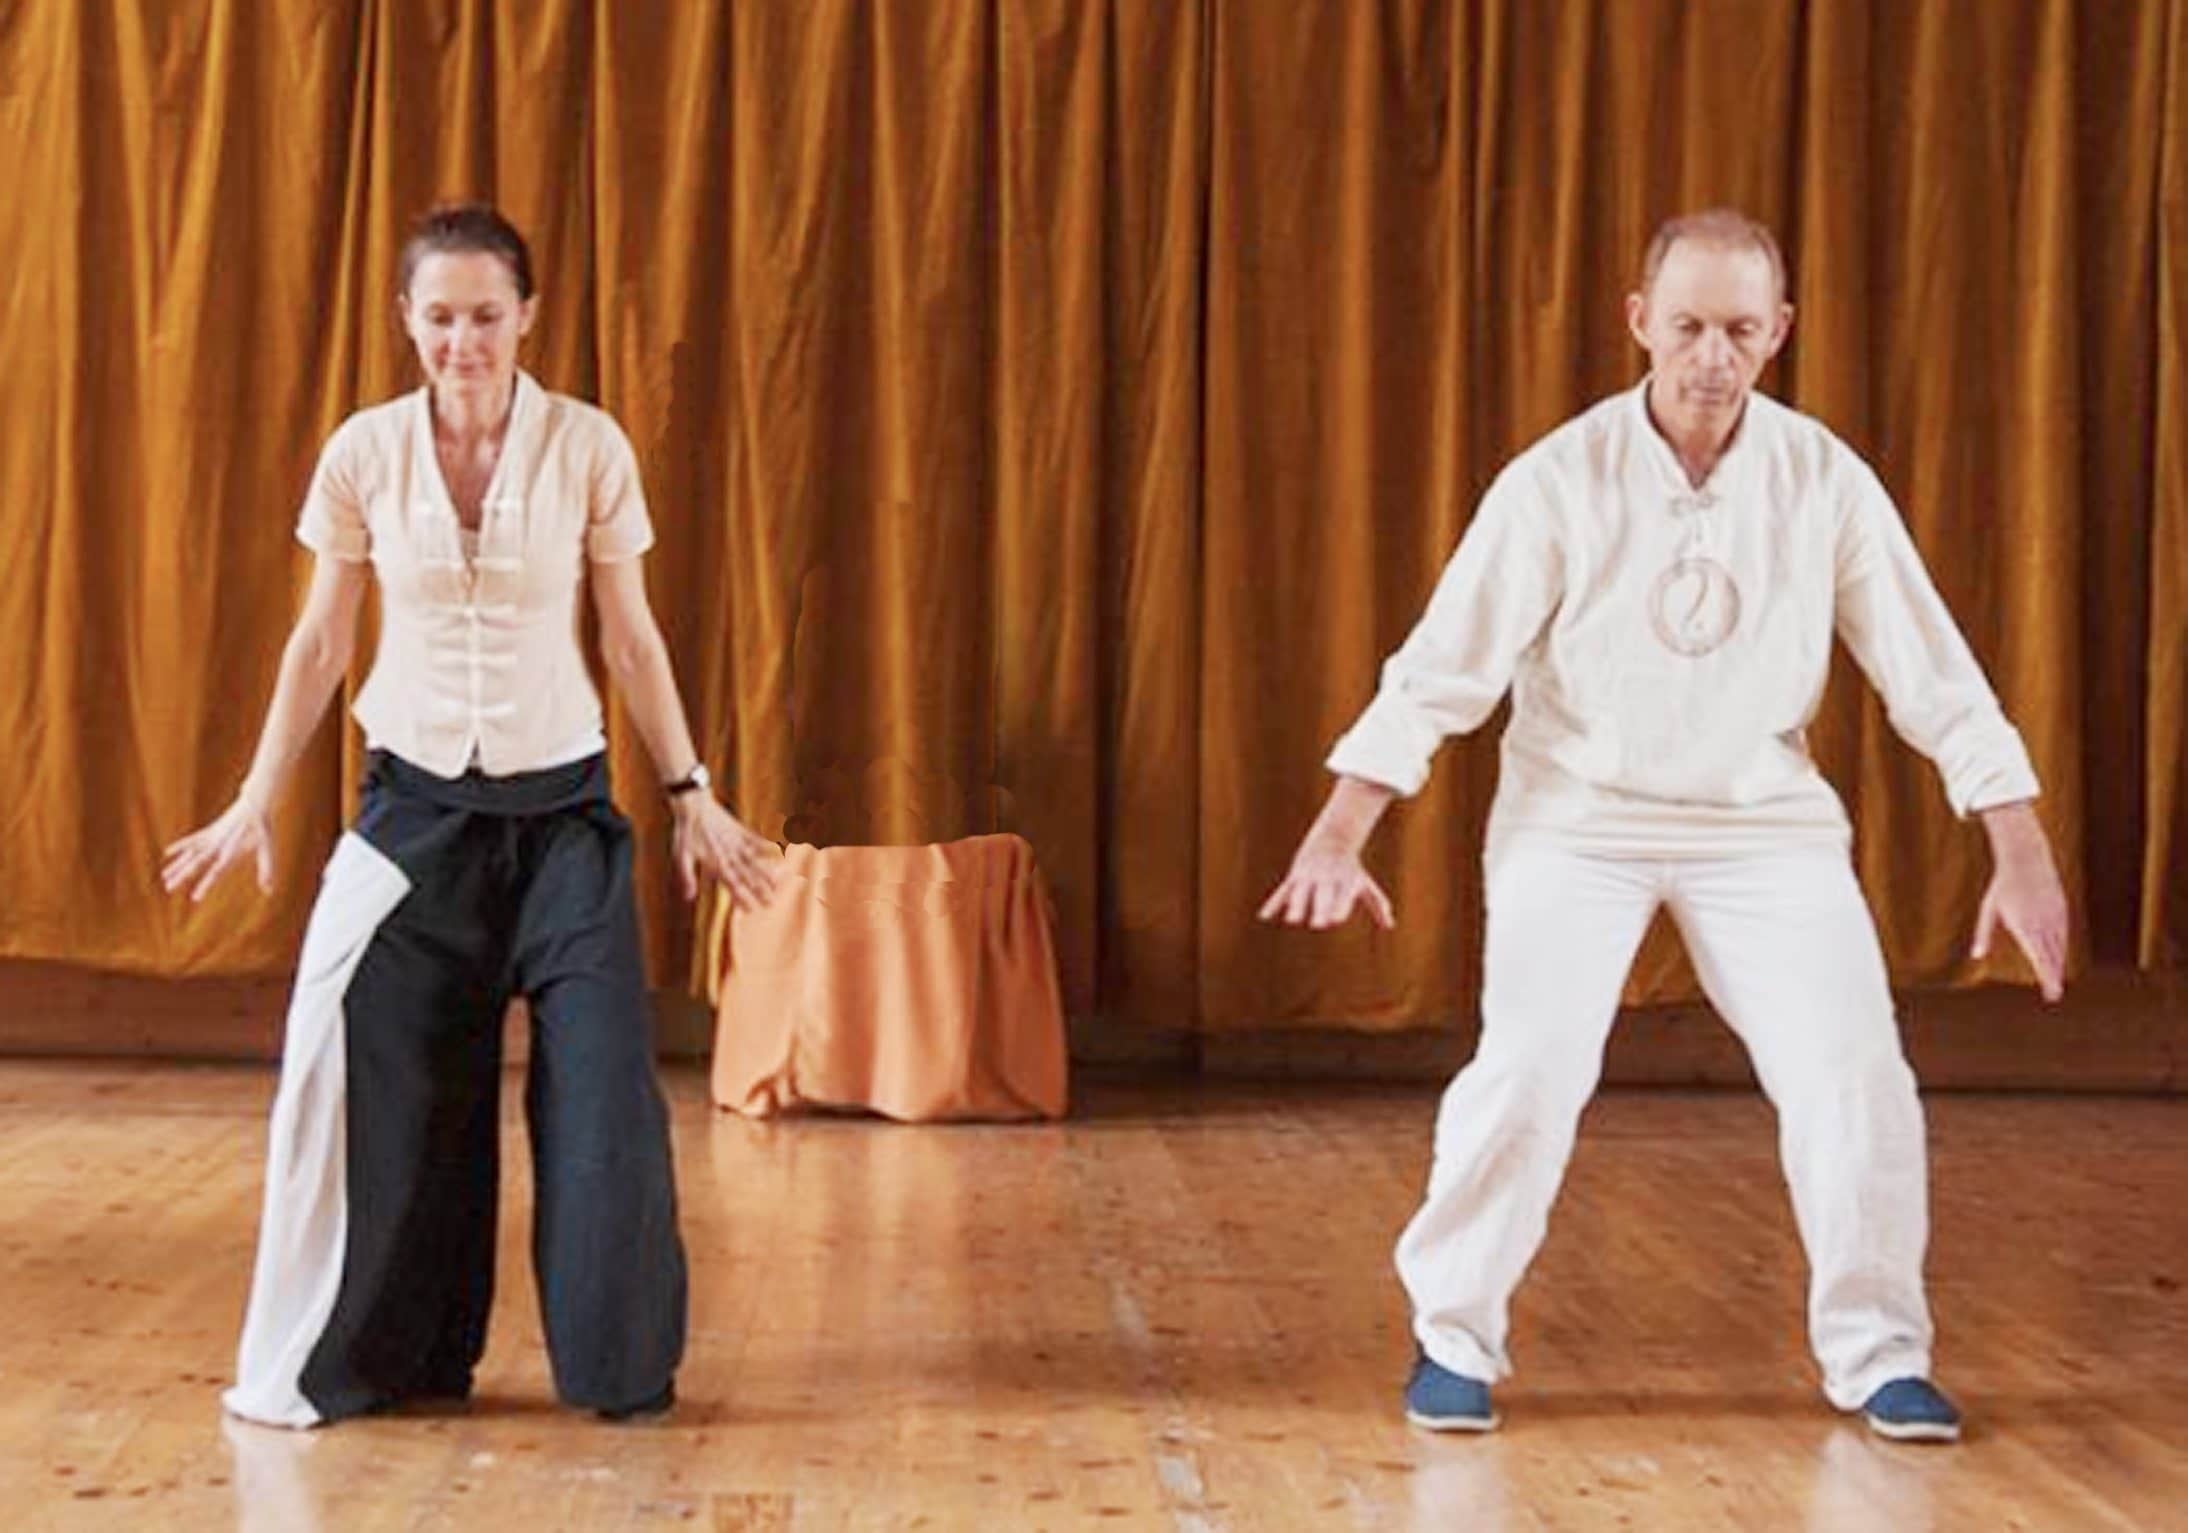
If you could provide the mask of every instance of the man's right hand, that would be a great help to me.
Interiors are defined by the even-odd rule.
[[[1394,911],[1389,897],[1366,870],[1358,852],[1331,845],[1312,832],[1299,849],[1287,874],[1259,910],[1259,919],[1320,930],[1340,926],[1351,917],[1357,905],[1364,904],[1369,914],[1385,929],[1395,928]]]

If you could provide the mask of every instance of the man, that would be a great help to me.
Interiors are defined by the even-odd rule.
[[[1929,1380],[1932,1333],[1920,1273],[1927,1233],[1924,1129],[1914,1081],[1901,1053],[1880,947],[1850,866],[1848,818],[1805,749],[1837,632],[1882,695],[1897,732],[1935,761],[1955,811],[1982,818],[1996,867],[1976,924],[1977,955],[2002,925],[2027,953],[2047,1001],[2061,994],[2067,904],[2032,802],[2039,789],[2027,755],[1927,576],[1891,501],[1868,466],[1818,423],[1751,391],[1792,325],[1781,255],[1767,229],[1719,209],[1670,221],[1650,243],[1627,323],[1652,365],[1639,387],[1597,405],[1520,454],[1487,492],[1416,629],[1385,666],[1378,695],[1328,759],[1338,782],[1261,916],[1324,930],[1362,906],[1387,927],[1392,906],[1361,863],[1361,848],[1391,799],[1418,791],[1441,739],[1479,726],[1509,686],[1514,700],[1484,852],[1487,920],[1479,1050],[1442,1098],[1428,1194],[1396,1248],[1420,1354],[1404,1395],[1409,1419],[1431,1429],[1486,1430],[1496,1424],[1489,1386],[1508,1374],[1507,1303],[1542,1237],[1634,951],[1659,905],[1676,919],[1707,995],[1742,1040],[1780,1117],[1783,1162],[1811,1272],[1809,1327],[1827,1398],[1892,1438],[1957,1438],[1960,1413]]]

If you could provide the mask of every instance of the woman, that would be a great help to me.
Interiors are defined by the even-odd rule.
[[[379,578],[384,622],[374,669],[354,708],[372,756],[359,815],[331,858],[300,955],[273,1118],[260,1245],[229,1411],[252,1420],[305,1427],[423,1397],[464,1397],[482,1352],[493,1284],[501,1017],[512,994],[528,998],[535,1026],[526,1098],[535,1172],[534,1258],[556,1387],[563,1400],[616,1420],[666,1411],[684,1341],[686,1294],[665,1109],[655,1078],[632,892],[630,830],[609,802],[602,714],[577,638],[581,588],[590,585],[606,662],[674,805],[675,860],[688,898],[705,872],[745,905],[765,904],[773,887],[760,840],[716,801],[690,736],[638,563],[653,538],[631,446],[604,412],[543,390],[516,365],[537,308],[524,240],[490,207],[437,209],[420,222],[401,256],[398,309],[427,379],[423,389],[351,416],[324,448],[297,530],[318,558],[252,764],[232,805],[167,851],[162,883],[200,900],[229,867],[250,860],[270,888],[271,811],[286,776],[349,667],[369,571]]]

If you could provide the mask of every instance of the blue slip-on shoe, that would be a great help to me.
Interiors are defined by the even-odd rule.
[[[1404,1392],[1405,1415],[1411,1423],[1431,1430],[1485,1432],[1497,1427],[1498,1422],[1487,1383],[1447,1370],[1423,1354],[1418,1356]]]
[[[1912,1376],[1891,1380],[1875,1390],[1860,1409],[1868,1427],[1884,1437],[1903,1441],[1956,1441],[1961,1436],[1961,1414],[1951,1401],[1926,1379]]]

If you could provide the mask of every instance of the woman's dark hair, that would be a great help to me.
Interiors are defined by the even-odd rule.
[[[521,300],[529,300],[535,291],[528,247],[516,227],[496,209],[485,203],[444,204],[427,212],[416,222],[400,254],[398,292],[407,295],[418,267],[428,255],[447,253],[485,253],[499,257],[511,272]]]

